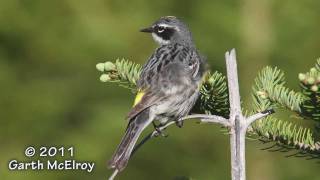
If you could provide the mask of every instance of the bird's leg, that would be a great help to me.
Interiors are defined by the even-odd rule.
[[[168,135],[163,132],[164,131],[159,128],[163,126],[162,124],[157,125],[153,120],[152,123],[154,127],[154,128],[157,132],[157,134],[162,136],[163,137],[168,137]]]

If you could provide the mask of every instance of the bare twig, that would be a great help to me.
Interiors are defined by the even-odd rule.
[[[257,120],[265,117],[269,115],[274,113],[274,110],[272,109],[268,110],[267,110],[256,114],[251,116],[246,119],[247,123],[246,121],[247,126],[250,126],[253,122]]]
[[[240,96],[238,80],[237,66],[236,59],[236,53],[233,48],[230,53],[227,51],[225,57],[227,70],[228,88],[229,92],[230,112],[229,118],[230,128],[231,163],[231,167],[232,165],[231,172],[232,180],[246,180],[245,169],[245,137],[248,126],[256,120],[264,117],[274,112],[273,110],[269,110],[264,112],[258,113],[248,118],[244,117],[241,111]]]
[[[230,111],[230,121],[234,121],[236,119],[232,118],[231,117],[231,116],[235,116],[241,114],[240,95],[239,91],[238,76],[237,70],[236,55],[235,49],[232,49],[230,53],[228,52],[225,53],[226,66],[227,70],[228,86],[229,95]]]
[[[119,172],[118,169],[115,169],[112,174],[109,178],[108,180],[114,180],[114,179],[118,173]]]
[[[232,169],[231,167],[232,180],[245,180],[245,157],[244,151],[245,147],[245,135],[246,129],[243,128],[244,117],[241,112],[240,95],[239,89],[238,78],[236,58],[236,53],[233,48],[230,53],[226,52],[225,56],[227,72],[228,84],[229,95],[230,111],[229,121],[231,125],[230,132],[231,159],[231,163]]]
[[[183,121],[193,119],[200,119],[200,122],[205,123],[218,123],[224,126],[229,126],[228,120],[220,116],[211,115],[199,114],[192,114],[194,115],[189,115],[182,118],[177,121]],[[131,155],[131,156],[145,143],[152,138],[157,136],[161,134],[158,133],[164,130],[168,127],[176,123],[175,121],[171,121],[166,124],[162,126],[150,133],[140,141],[140,143],[135,146]]]
[[[200,119],[200,122],[205,123],[217,123],[222,125],[226,127],[228,127],[230,125],[228,121],[228,120],[223,117],[214,115],[198,114],[192,114],[194,115],[189,115],[184,117],[179,120],[179,121],[189,119]]]

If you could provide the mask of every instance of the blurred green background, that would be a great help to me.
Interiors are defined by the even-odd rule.
[[[298,72],[304,72],[314,65],[316,58],[320,56],[319,13],[320,1],[312,0],[298,1],[280,0],[232,0],[177,1],[169,0],[158,1],[138,0],[134,1],[108,0],[97,0],[85,1],[73,0],[55,1],[1,0],[0,5],[0,162],[0,180],[41,180],[106,179],[112,172],[106,168],[106,163],[119,143],[126,126],[125,117],[132,104],[133,96],[129,91],[114,84],[98,82],[100,73],[94,68],[96,63],[123,57],[138,63],[144,63],[156,47],[150,36],[137,31],[149,25],[161,16],[172,15],[179,17],[189,25],[199,50],[208,57],[211,69],[225,72],[224,52],[232,48],[237,48],[241,90],[244,102],[249,106],[251,86],[258,70],[267,65],[276,66],[285,71],[289,87],[299,89],[297,76]],[[145,144],[131,160],[126,170],[119,175],[119,179],[159,180],[168,179],[178,179],[184,176],[199,180],[218,179],[230,179],[230,161],[228,136],[224,135],[218,126],[204,125],[197,125],[193,122],[187,122],[182,129],[171,127],[168,131],[170,137],[154,139]],[[285,158],[286,154],[278,152],[273,153],[259,150],[265,146],[256,141],[247,141],[247,175],[249,180],[319,179],[319,164],[314,161],[308,161],[301,158]],[[9,171],[7,166],[10,159],[31,160],[22,154],[28,145],[41,146],[59,145],[74,146],[76,159],[96,162],[96,167],[93,173],[77,171]],[[283,116],[289,119],[290,113]]]

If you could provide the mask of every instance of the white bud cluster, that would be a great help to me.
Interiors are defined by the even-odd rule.
[[[114,63],[108,61],[104,63],[100,63],[96,64],[96,69],[99,71],[105,73],[100,76],[100,81],[103,82],[107,82],[111,80],[112,79],[108,73],[109,73],[116,70],[116,67]]]

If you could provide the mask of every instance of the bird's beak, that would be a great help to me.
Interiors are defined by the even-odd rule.
[[[153,27],[150,27],[142,29],[141,28],[140,32],[152,33],[154,31]]]

